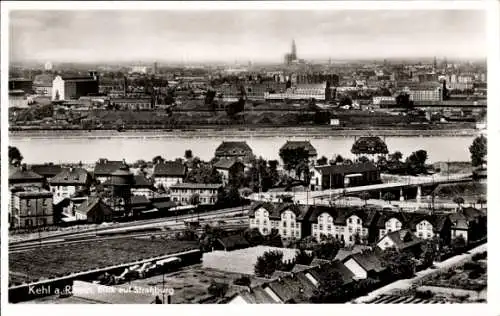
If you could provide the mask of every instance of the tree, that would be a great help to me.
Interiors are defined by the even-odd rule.
[[[341,100],[340,101],[339,106],[344,106],[346,105],[351,106],[353,102],[352,103],[352,99],[348,96],[343,96]]]
[[[362,163],[366,163],[370,161],[371,160],[367,157],[365,156],[361,156],[358,158],[358,162]]]
[[[463,252],[465,250],[467,243],[462,234],[451,240],[451,247],[455,255]]]
[[[8,148],[9,164],[16,166],[19,166],[21,163],[23,159],[23,157],[20,152],[18,148],[13,146],[9,146]]]
[[[236,279],[235,279],[233,283],[236,285],[245,286],[249,287],[251,284],[251,280],[249,276],[243,275],[240,278]]]
[[[260,277],[267,277],[271,275],[278,269],[279,269],[282,264],[283,254],[281,251],[277,251],[273,250],[274,251],[269,251],[265,252],[262,256],[258,257],[254,269],[256,275]]]
[[[284,165],[284,169],[288,171],[295,170],[299,164],[304,163],[308,164],[309,160],[309,155],[307,150],[303,147],[298,147],[296,148],[286,148],[280,149],[279,153],[280,157],[283,161]]]
[[[426,151],[424,150],[419,150],[417,151],[412,153],[406,160],[406,164],[409,171],[413,173],[421,173],[426,172],[425,162],[426,162],[428,156]]]
[[[320,272],[321,276],[317,291],[315,291],[314,296],[310,299],[314,303],[339,303],[345,301],[345,294],[343,277],[339,272],[335,271],[331,273],[323,272],[321,269]]]
[[[330,236],[326,237],[324,237],[322,241],[318,244],[316,246],[313,250],[313,253],[316,258],[327,260],[333,260],[341,247],[340,243],[334,238]]]
[[[420,257],[422,261],[422,265],[425,267],[431,267],[434,262],[437,258],[438,254],[438,242],[434,240],[429,240],[424,243],[423,248],[423,252],[422,252]]]
[[[322,165],[326,165],[328,161],[328,159],[324,156],[321,157],[321,158],[317,160],[317,164],[321,166]]]
[[[360,198],[364,201],[365,201],[365,206],[367,205],[367,201],[369,200],[371,196],[369,195],[371,194],[365,191],[360,194]]]
[[[213,167],[206,165],[201,165],[196,168],[191,169],[186,176],[186,182],[195,183],[222,183],[222,177],[220,173]]]
[[[471,146],[469,148],[470,154],[471,152],[471,161],[473,166],[480,166],[486,162],[487,150],[487,140],[485,136],[483,135],[479,135],[481,136],[476,137],[473,142]]]
[[[335,158],[335,162],[336,164],[340,164],[344,162],[344,158],[340,155],[337,155]]]
[[[191,205],[192,205],[196,206],[200,204],[200,195],[197,193],[196,193],[192,195],[191,196],[189,200]]]
[[[383,196],[383,200],[384,200],[390,203],[392,201],[395,199],[395,195],[391,192],[386,192]]]
[[[186,160],[189,160],[193,158],[192,150],[188,149],[187,151],[186,149],[184,156]]]
[[[403,156],[401,152],[399,151],[395,151],[395,152],[389,155],[389,161],[394,162],[400,162],[400,160],[401,160]]]
[[[268,246],[277,247],[282,247],[283,245],[283,243],[278,229],[274,228],[272,228],[270,234],[264,237],[264,244]]]
[[[461,205],[465,202],[463,197],[459,196],[457,196],[453,198],[453,202],[457,204],[459,209],[461,209]]]
[[[310,253],[309,253],[303,249],[299,249],[296,253],[295,260],[294,260],[296,264],[309,265],[312,261],[314,259],[314,255]]]
[[[413,101],[410,100],[410,95],[406,93],[400,93],[396,98],[396,103],[398,107],[402,107],[407,108],[411,107],[413,105]]]
[[[382,257],[385,264],[387,268],[387,272],[389,276],[394,279],[406,278],[410,278],[414,275],[415,269],[415,262],[413,256],[410,252],[400,252],[392,248],[384,250]]]
[[[248,241],[251,246],[255,246],[260,245],[264,242],[264,238],[260,232],[259,229],[255,228],[251,229],[246,229],[243,234],[244,234],[245,239]]]
[[[165,161],[165,160],[162,156],[159,155],[155,156],[152,160],[153,164],[155,164],[155,165],[160,163],[164,163]]]

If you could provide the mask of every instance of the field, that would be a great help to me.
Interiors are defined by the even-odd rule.
[[[224,272],[203,268],[199,265],[194,265],[165,275],[165,289],[173,289],[174,293],[171,298],[172,304],[182,304],[203,302],[211,299],[211,295],[207,291],[212,281],[229,284],[229,288],[226,294],[226,297],[242,290],[244,287],[233,284],[233,281],[241,276],[240,274]],[[131,286],[147,288],[150,287],[155,287],[159,289],[163,289],[163,276],[160,275],[145,279],[134,280],[130,284]],[[252,278],[252,286],[255,286],[264,281]],[[124,284],[120,287],[128,287],[128,284]]]
[[[129,238],[131,239],[121,239],[101,241],[96,241],[43,247],[28,251],[9,253],[9,283],[16,282],[34,281],[43,278],[62,276],[70,273],[82,271],[135,261],[152,257],[176,253],[198,248],[197,242],[184,241],[144,240]]]
[[[472,291],[482,291],[487,285],[487,264],[483,261],[473,262],[469,261],[462,266],[444,273],[437,275],[424,283],[424,285],[438,287],[456,289],[460,289]]]

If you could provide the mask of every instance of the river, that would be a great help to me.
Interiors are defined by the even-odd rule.
[[[288,140],[309,140],[313,146],[317,149],[319,158],[324,155],[329,158],[337,154],[347,157],[352,157],[350,150],[355,140],[355,136],[335,136],[319,135],[301,136],[291,133],[287,136],[266,135],[266,133],[250,133],[238,132],[221,135],[208,135],[204,133],[195,133],[173,136],[154,136],[148,133],[136,132],[138,133],[110,136],[94,134],[90,136],[80,135],[59,135],[55,134],[32,136],[11,134],[9,138],[10,145],[18,147],[24,157],[24,162],[29,164],[50,162],[57,163],[79,162],[92,163],[101,158],[106,158],[112,160],[124,160],[131,162],[141,159],[150,161],[155,155],[160,155],[169,160],[184,156],[185,150],[191,149],[194,155],[204,160],[210,160],[214,155],[215,149],[223,140],[232,141],[246,141],[252,149],[255,155],[270,159],[279,159],[279,148]],[[405,157],[415,151],[421,149],[428,151],[428,162],[447,161],[470,161],[469,148],[475,136],[469,134],[456,136],[386,136],[385,140],[390,153],[397,150],[401,151]]]

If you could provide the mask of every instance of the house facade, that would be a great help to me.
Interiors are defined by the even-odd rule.
[[[158,163],[154,166],[153,173],[154,186],[157,188],[164,187],[162,188],[167,189],[174,185],[178,184],[183,183],[184,179],[186,175],[186,168],[181,161],[167,161],[162,163]]]
[[[300,206],[292,204],[276,204],[267,203],[254,206],[249,213],[249,226],[251,229],[256,228],[264,235],[268,235],[272,229],[278,230],[281,237],[286,240],[293,239],[300,239],[309,235],[310,232],[307,220],[310,212],[311,208],[306,206]]]
[[[367,163],[359,163],[351,165],[337,165],[317,166],[313,168],[311,172],[310,189],[313,191],[319,191],[323,190],[358,186],[374,184],[380,183],[380,173],[377,167],[373,163],[369,162]]]
[[[179,183],[171,186],[170,188],[171,200],[179,203],[183,205],[189,205],[192,196],[198,193],[199,197],[199,203],[202,205],[212,205],[216,203],[218,198],[218,194],[222,187],[222,184],[213,184],[191,183]]]
[[[240,159],[245,163],[249,161],[253,156],[253,152],[249,145],[244,141],[224,141],[215,149],[215,157],[221,159]]]
[[[52,192],[34,187],[31,188],[27,188],[15,190],[12,192],[11,203],[10,226],[12,228],[23,228],[28,229],[38,227],[45,227],[54,223],[54,219],[52,199]]]
[[[280,152],[284,150],[302,148],[307,151],[309,159],[310,164],[314,164],[318,156],[317,150],[315,149],[309,141],[286,141],[286,143],[280,148]]]
[[[53,198],[54,204],[58,204],[63,199],[72,197],[76,193],[79,191],[88,191],[90,186],[90,176],[88,172],[84,169],[80,168],[70,168],[68,169],[64,169],[58,174],[49,180],[50,190],[53,194]]]
[[[221,174],[222,178],[223,184],[226,185],[232,180],[232,177],[237,177],[235,178],[243,177],[245,168],[245,165],[241,161],[234,159],[224,159],[218,161],[214,166],[217,171]]]
[[[110,180],[113,173],[121,168],[127,167],[125,161],[112,161],[105,159],[99,159],[94,168],[94,178],[100,183],[104,183],[109,180]]]

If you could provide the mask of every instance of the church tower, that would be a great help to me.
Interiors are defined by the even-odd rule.
[[[295,40],[292,40],[291,56],[292,61],[297,59],[296,47]]]

